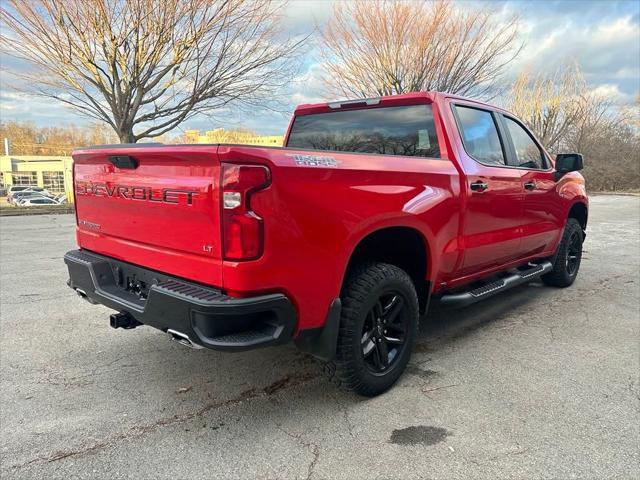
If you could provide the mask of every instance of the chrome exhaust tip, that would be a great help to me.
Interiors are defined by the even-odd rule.
[[[86,292],[84,290],[77,288],[76,287],[75,291],[79,297],[94,305],[99,303],[87,296]]]
[[[180,344],[193,349],[203,349],[204,347],[191,341],[188,335],[185,334],[172,329],[168,329],[166,333],[169,334],[172,340]]]

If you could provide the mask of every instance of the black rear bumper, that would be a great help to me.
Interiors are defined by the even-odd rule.
[[[69,286],[89,300],[127,314],[141,324],[148,325],[166,332],[170,330],[177,333],[177,337],[186,336],[192,344],[217,350],[238,351],[285,343],[291,340],[297,320],[296,311],[289,299],[281,294],[271,294],[248,298],[232,298],[213,288],[203,286],[84,250],[72,250],[65,255],[64,259],[69,271]]]

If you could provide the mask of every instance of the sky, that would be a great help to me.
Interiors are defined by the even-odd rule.
[[[640,91],[640,1],[585,0],[554,1],[542,0],[519,0],[480,2],[473,0],[458,1],[465,7],[480,8],[487,3],[497,10],[497,15],[507,17],[515,12],[520,16],[521,22],[519,34],[525,45],[518,58],[509,65],[504,77],[504,82],[510,82],[522,71],[527,69],[533,72],[551,69],[563,63],[576,61],[581,67],[590,89],[606,94],[619,103],[631,103]],[[218,128],[245,128],[267,135],[278,135],[284,133],[294,106],[298,104],[320,102],[335,99],[325,97],[322,79],[323,70],[318,46],[312,46],[305,55],[300,74],[292,81],[287,93],[287,106],[282,113],[257,111],[250,115],[241,115],[231,109],[213,117],[194,117],[172,132],[176,136],[186,129],[207,130]],[[83,125],[94,121],[81,116],[63,105],[8,89],[5,76],[0,76],[0,121],[12,120],[29,121],[42,126],[69,124]],[[320,26],[330,18],[333,0],[290,0],[284,11],[283,28],[292,35],[309,34],[316,24]],[[11,67],[11,60],[4,58],[0,60],[3,68]]]

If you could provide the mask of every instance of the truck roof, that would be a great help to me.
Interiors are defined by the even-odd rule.
[[[385,106],[391,106],[412,105],[418,103],[433,103],[437,97],[450,98],[476,103],[480,105],[489,106],[488,104],[471,98],[444,92],[430,91],[424,92],[414,92],[403,94],[370,98],[353,99],[311,104],[302,104],[297,106],[294,112],[295,115],[305,115],[333,111],[349,106],[361,108]],[[496,108],[494,105],[490,108]]]

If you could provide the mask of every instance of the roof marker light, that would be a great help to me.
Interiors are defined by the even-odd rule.
[[[378,105],[382,99],[378,98],[371,98],[341,101],[332,102],[328,103],[328,107],[332,109],[338,109],[347,106],[367,105],[365,106]]]

